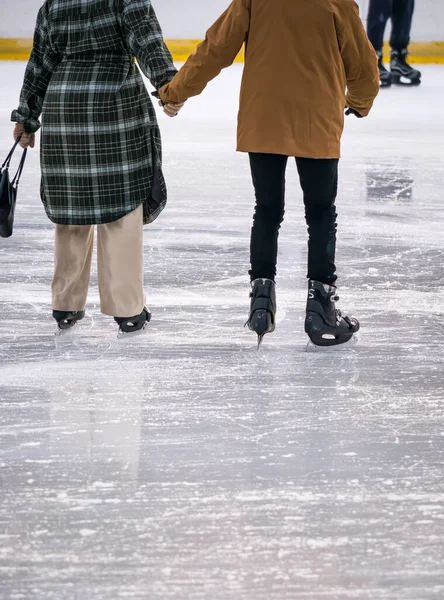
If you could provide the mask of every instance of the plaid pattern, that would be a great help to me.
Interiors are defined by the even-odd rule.
[[[54,223],[78,225],[100,224],[118,220],[144,203],[144,223],[152,222],[166,205],[166,187],[162,172],[161,138],[153,105],[133,56],[156,89],[172,79],[176,72],[150,0],[47,0],[38,13],[33,49],[26,71],[18,109],[13,111],[11,120],[23,123],[28,132],[38,131],[42,116],[41,162],[42,177],[41,196],[48,216]]]

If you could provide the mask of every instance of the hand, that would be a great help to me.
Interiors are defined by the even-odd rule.
[[[26,132],[22,123],[16,123],[14,130],[13,135],[15,142],[20,136],[21,138],[19,144],[21,148],[34,148],[35,144],[35,134],[30,134]]]
[[[345,113],[347,116],[352,115],[356,116],[358,118],[363,118],[361,114],[353,109],[352,108],[348,108]]]
[[[164,111],[165,114],[170,117],[175,117],[179,114],[180,110],[184,107],[185,103],[175,104],[170,103],[165,105],[161,102],[159,102],[159,105],[163,107]]]

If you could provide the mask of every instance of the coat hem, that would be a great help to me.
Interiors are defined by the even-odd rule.
[[[291,157],[314,159],[341,159],[341,152],[336,152],[316,153],[305,151],[295,151],[295,149],[284,151],[286,150],[268,147],[266,148],[259,148],[256,146],[251,146],[237,145],[237,152],[244,153],[250,153],[273,154]]]
[[[88,219],[82,218],[76,219],[72,218],[66,219],[54,217],[46,206],[45,207],[46,214],[49,220],[53,223],[57,225],[82,226],[87,226],[102,225],[118,221],[119,220],[138,209],[140,205],[144,204],[145,200],[141,200],[131,208],[115,215],[109,217],[105,216],[100,219]],[[77,220],[78,222],[74,222]]]

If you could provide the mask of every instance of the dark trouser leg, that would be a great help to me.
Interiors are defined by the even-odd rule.
[[[250,275],[252,281],[259,278],[266,278],[275,281],[277,259],[279,230],[283,220],[285,204],[285,173],[288,160],[286,156],[270,154],[250,153],[250,162],[256,197],[256,206],[251,238],[251,268]]]
[[[318,281],[325,284],[333,285],[337,279],[335,261],[337,221],[335,202],[337,196],[338,182],[338,159],[316,159],[296,158],[302,188],[304,193],[304,200],[309,237],[308,279]]]
[[[392,14],[393,0],[370,0],[367,27],[368,36],[376,51],[377,52],[382,54],[385,29],[388,20]]]
[[[400,52],[408,48],[410,41],[410,35],[415,4],[415,0],[393,0],[393,5],[392,22],[393,24],[390,44],[393,50]]]

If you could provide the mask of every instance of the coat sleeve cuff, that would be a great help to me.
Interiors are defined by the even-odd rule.
[[[35,118],[29,116],[25,116],[18,111],[19,110],[14,110],[11,115],[11,122],[23,123],[26,133],[35,133],[40,129],[41,125],[39,120]]]
[[[168,96],[169,84],[166,84],[158,90],[158,95],[160,99],[164,105],[172,101],[170,99]]]

